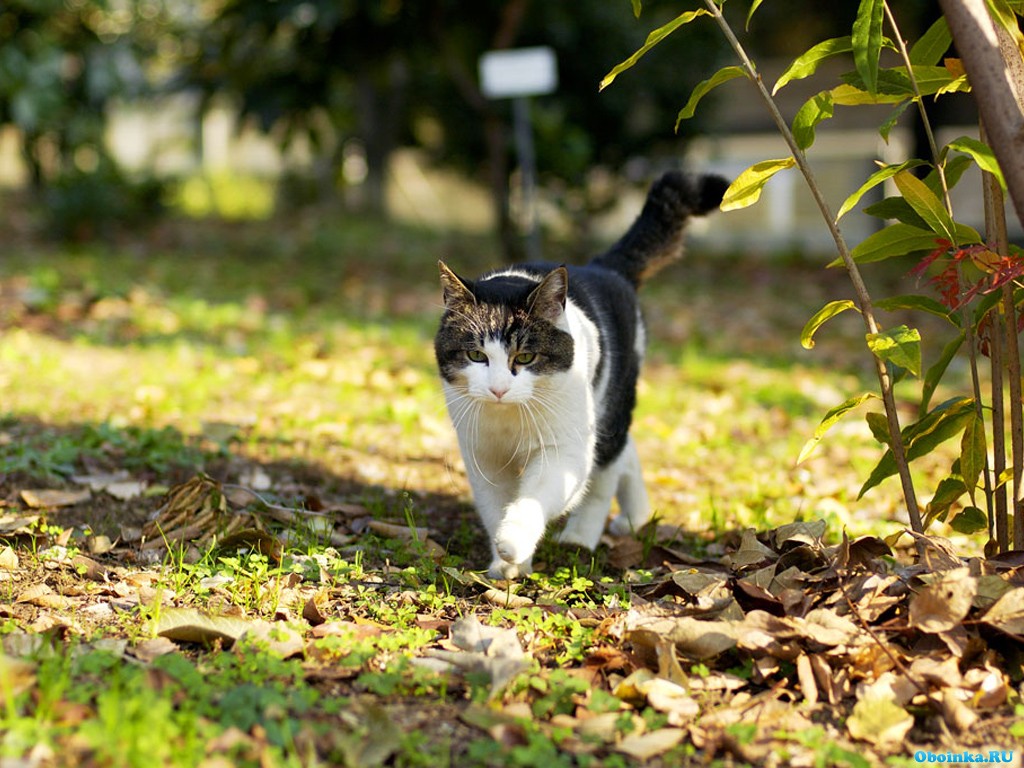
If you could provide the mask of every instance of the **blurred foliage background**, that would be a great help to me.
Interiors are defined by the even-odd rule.
[[[426,168],[452,170],[487,191],[491,222],[509,257],[519,253],[512,176],[515,172],[510,102],[487,100],[480,91],[476,64],[486,50],[541,45],[553,47],[558,59],[558,92],[533,100],[532,120],[542,184],[549,204],[584,235],[589,217],[612,206],[618,192],[609,179],[646,182],[661,163],[679,163],[691,138],[699,132],[753,130],[760,126],[726,118],[686,121],[674,132],[676,114],[693,87],[728,56],[711,25],[695,25],[651,51],[647,64],[601,94],[597,84],[607,71],[642,45],[647,33],[685,9],[668,0],[649,0],[636,20],[630,2],[505,0],[469,4],[448,0],[3,0],[0,9],[0,146],[18,167],[4,172],[4,152],[0,150],[0,176],[43,204],[45,232],[78,240],[107,235],[113,228],[155,218],[172,199],[201,210],[217,199],[218,174],[239,174],[238,165],[219,159],[209,125],[215,113],[235,136],[247,133],[269,141],[282,160],[260,183],[249,188],[253,200],[238,210],[266,212],[263,198],[294,206],[316,203],[386,217],[390,171],[396,150],[414,148]],[[857,2],[814,4],[813,13],[790,13],[784,4],[766,4],[757,17],[756,55],[791,56],[824,37],[847,33]],[[907,34],[914,34],[938,12],[933,0],[901,2]],[[174,114],[182,125],[170,136],[159,125]]]

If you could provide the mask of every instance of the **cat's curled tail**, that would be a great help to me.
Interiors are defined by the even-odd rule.
[[[729,184],[727,180],[717,175],[692,175],[677,171],[670,171],[661,176],[652,186],[640,214],[626,233],[606,252],[593,259],[591,264],[618,272],[636,287],[664,266],[681,256],[683,248],[683,231],[689,217],[704,214],[717,209]]]

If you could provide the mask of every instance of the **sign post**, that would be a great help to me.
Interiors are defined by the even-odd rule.
[[[489,51],[481,57],[479,65],[481,87],[485,96],[492,99],[513,98],[513,114],[515,145],[521,176],[523,223],[526,233],[527,255],[532,260],[539,260],[541,256],[536,207],[536,162],[530,118],[529,96],[552,93],[557,87],[557,71],[554,51],[549,46]]]

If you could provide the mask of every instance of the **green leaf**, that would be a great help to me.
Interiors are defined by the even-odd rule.
[[[806,150],[814,143],[816,126],[824,120],[832,118],[834,112],[832,94],[828,91],[823,91],[812,97],[803,105],[794,117],[792,131],[797,144],[801,149]]]
[[[878,442],[883,445],[891,445],[891,435],[887,418],[884,413],[876,412],[868,412],[865,417],[866,422],[874,438]]]
[[[870,93],[862,88],[855,85],[844,83],[832,89],[833,98],[835,104],[843,106],[873,105],[884,104],[897,104],[907,100],[910,96],[909,92],[892,93]]]
[[[763,0],[754,0],[748,13],[745,24],[745,29],[749,31],[749,27],[752,19],[755,13],[761,4],[762,4]]]
[[[915,424],[906,427],[901,434],[906,451],[907,460],[912,461],[929,453],[942,443],[960,432],[974,413],[974,400],[969,398],[956,398],[942,404]],[[858,498],[862,497],[866,492],[897,472],[896,461],[890,448],[875,467],[868,479],[859,491]]]
[[[936,518],[943,518],[951,505],[968,491],[959,473],[959,462],[954,462],[953,472],[940,481],[932,498],[929,502],[926,509],[926,519],[929,524]]]
[[[859,244],[850,253],[858,264],[878,262],[889,258],[923,250],[932,251],[936,246],[937,237],[934,232],[905,224],[893,224],[871,235]]]
[[[949,189],[953,189],[963,175],[972,165],[972,158],[964,155],[958,155],[946,161],[944,169],[946,181]],[[937,172],[933,170],[926,178],[924,182],[929,183],[933,173],[936,178],[936,183],[932,190],[938,190],[941,186],[939,181]]]
[[[884,142],[888,143],[890,134],[892,130],[897,124],[905,111],[909,108],[912,102],[909,100],[897,105],[883,123],[879,126],[878,131]]]
[[[953,322],[948,308],[939,301],[927,296],[909,294],[881,299],[874,302],[876,308],[891,312],[906,310],[923,311]]]
[[[817,44],[793,61],[777,80],[772,91],[772,96],[791,81],[802,79],[814,74],[821,63],[830,57],[852,51],[852,44],[850,36],[826,40]]]
[[[678,28],[693,21],[700,16],[709,15],[708,10],[699,9],[686,12],[649,34],[643,46],[627,59],[614,67],[603,79],[599,86],[599,90],[603,90],[613,82],[618,75],[634,66],[645,54]]]
[[[956,238],[955,242],[961,246],[981,243],[982,239],[979,233],[971,227],[957,222],[954,229]]]
[[[642,11],[642,0],[632,0],[632,7],[635,18],[639,19],[641,15]]]
[[[855,66],[865,85],[867,92],[876,93],[879,62],[883,36],[882,31],[884,12],[884,0],[861,0],[853,25],[851,40]]]
[[[910,461],[926,456],[932,452],[938,444],[945,441],[962,430],[975,415],[975,403],[972,397],[954,397],[941,403],[923,419],[903,430],[907,447],[906,458]]]
[[[711,77],[699,83],[693,90],[687,103],[678,114],[675,126],[677,132],[681,122],[685,119],[693,118],[698,102],[709,92],[720,85],[733,79],[746,76],[746,71],[738,66],[726,66],[718,71]]]
[[[929,66],[938,64],[952,43],[952,36],[944,16],[940,16],[909,50],[909,58],[912,65],[924,65]]]
[[[982,170],[995,176],[1003,190],[1006,191],[1006,182],[994,153],[988,145],[978,140],[966,136],[962,136],[946,144],[946,149],[962,152],[970,156]]]
[[[852,209],[868,191],[901,172],[920,165],[925,164],[920,160],[910,160],[896,165],[886,165],[875,172],[851,195],[844,201],[836,218],[836,222]]]
[[[757,163],[744,171],[736,178],[726,191],[719,210],[725,211],[741,209],[756,203],[764,186],[772,176],[795,165],[794,157],[768,160]]]
[[[885,331],[866,335],[868,346],[875,356],[882,360],[904,368],[916,376],[920,376],[921,368],[921,352],[920,345],[921,337],[919,331],[912,329],[905,325],[901,325]]]
[[[974,314],[973,326],[977,332],[981,322],[987,313],[991,311],[994,307],[1002,302],[1002,295],[1001,291],[994,291],[986,295],[975,305]]]
[[[983,510],[973,506],[969,506],[964,508],[949,524],[956,531],[963,534],[973,534],[986,529],[988,525],[987,517]]]
[[[961,441],[961,449],[960,460],[961,474],[968,489],[973,489],[977,484],[982,471],[985,467],[987,455],[987,448],[984,419],[975,411],[974,417],[967,422]]]
[[[801,333],[801,344],[806,350],[814,347],[815,343],[813,338],[818,329],[826,322],[837,315],[849,309],[856,309],[856,304],[851,300],[836,300],[828,303],[813,316],[805,325]]]
[[[952,243],[956,244],[955,226],[953,220],[942,202],[923,182],[908,171],[902,171],[894,177],[895,184],[903,197],[924,220],[935,233],[943,236]]]
[[[877,71],[876,90],[870,90],[858,71],[842,75],[843,84],[832,90],[837,104],[845,105],[899,103],[916,98],[918,91],[923,96],[970,90],[964,76],[956,76],[943,67],[914,66],[912,70],[915,79],[912,83],[906,67],[893,67]]]
[[[915,65],[912,69],[917,86],[922,96],[935,95],[941,95],[946,93],[963,92],[970,90],[965,75],[956,76],[945,67],[930,67]],[[906,68],[896,68],[904,72]]]
[[[800,464],[806,459],[831,427],[850,411],[858,407],[871,397],[878,397],[871,393],[864,393],[850,398],[827,412],[810,439],[806,442],[801,451],[796,463]]]
[[[966,337],[965,332],[961,331],[959,335],[946,344],[937,361],[926,372],[923,381],[921,401],[919,408],[919,418],[923,418],[928,411],[931,399],[946,370],[964,342]]]
[[[873,216],[886,220],[894,219],[902,223],[916,227],[923,230],[928,230],[927,224],[901,196],[890,197],[862,209],[864,213]]]

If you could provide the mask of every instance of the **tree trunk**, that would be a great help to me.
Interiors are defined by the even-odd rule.
[[[1009,194],[1019,220],[1024,224],[1024,110],[1021,97],[1024,92],[1024,60],[1012,39],[989,15],[985,0],[939,0],[972,88],[981,119],[1006,181]]]
[[[364,184],[363,206],[367,213],[383,217],[387,216],[387,177],[390,159],[398,140],[398,130],[405,101],[408,73],[405,63],[399,58],[379,65],[362,68],[357,75],[357,100],[359,107],[359,132],[366,154],[367,174]]]

